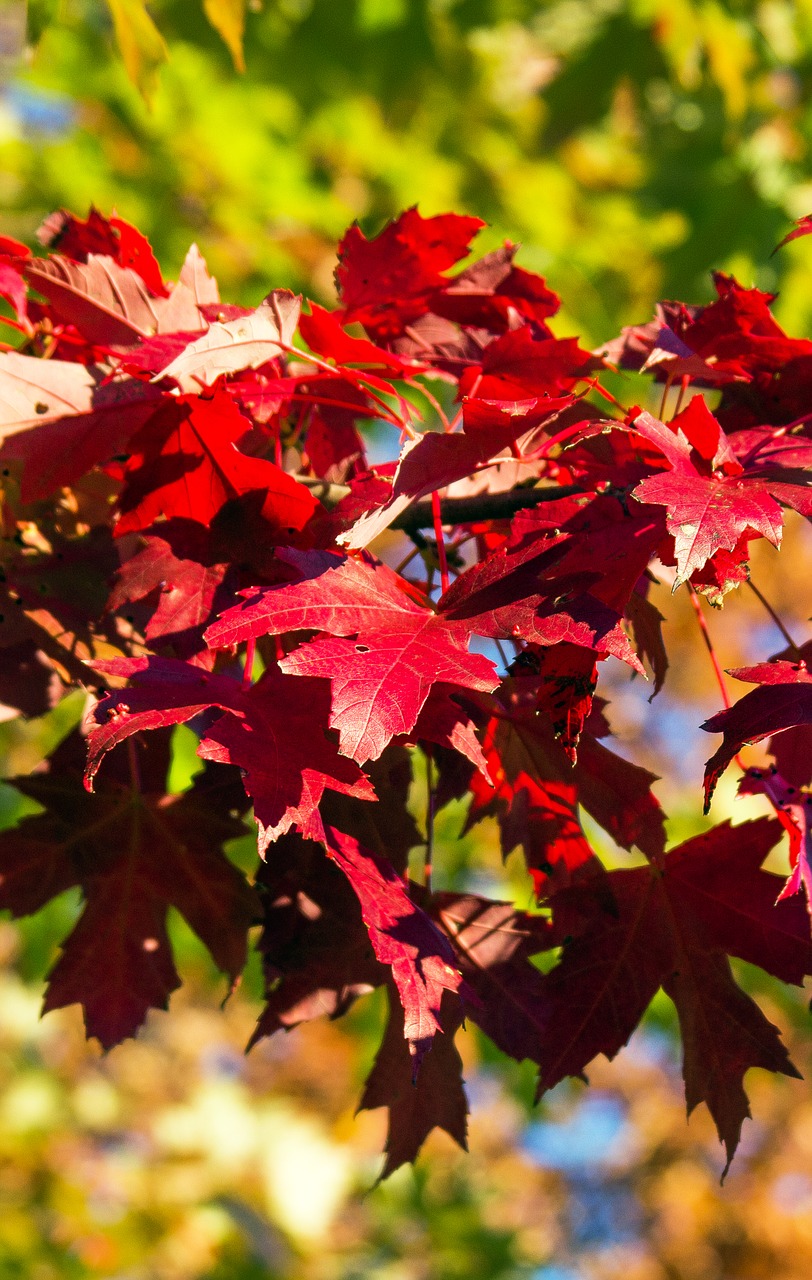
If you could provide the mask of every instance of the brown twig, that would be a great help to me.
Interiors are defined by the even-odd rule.
[[[780,617],[761,592],[751,580],[748,580],[748,585],[762,605],[786,641],[789,647],[797,654],[800,652],[800,648],[794,640]]]

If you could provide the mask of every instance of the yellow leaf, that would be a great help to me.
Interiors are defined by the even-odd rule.
[[[235,68],[239,72],[245,72],[245,65],[243,53],[243,40],[245,20],[245,0],[203,0],[204,11],[208,20],[221,37],[231,53]]]
[[[149,104],[157,86],[157,70],[168,57],[168,51],[164,40],[146,9],[146,0],[106,0],[114,22],[116,37],[128,76]]]

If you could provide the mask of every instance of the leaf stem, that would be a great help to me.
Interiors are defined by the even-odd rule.
[[[778,614],[752,580],[748,580],[748,585],[756,597],[762,605],[786,641],[789,647],[797,654],[800,652],[800,648],[794,640],[787,628]]]
[[[418,382],[416,378],[406,378],[404,381],[406,385],[423,395],[436,413],[442,424],[444,432],[448,433],[450,429],[450,423],[441,405],[436,397],[422,383]]]
[[[431,747],[425,747],[427,790],[426,828],[426,840],[424,864],[424,886],[429,895],[432,891],[432,884],[435,804],[433,755]]]
[[[676,417],[679,413],[681,409],[684,396],[690,382],[690,375],[683,375],[681,381],[676,403],[673,412],[672,417]]]
[[[142,789],[141,784],[141,776],[140,765],[137,757],[135,737],[131,736],[127,740],[127,746],[129,770],[131,779],[131,785],[133,793],[140,794]]]
[[[705,645],[710,656],[714,671],[725,709],[730,709],[732,704],[724,677],[724,673],[718,659],[697,594],[689,582],[685,582],[689,592],[691,603],[695,613]],[[736,763],[742,772],[746,772],[746,766],[737,752],[734,758]]]
[[[658,415],[660,421],[665,421],[665,413],[667,397],[672,385],[672,375],[669,373],[666,378],[661,399]]]
[[[706,648],[710,656],[719,689],[726,709],[730,708],[732,704],[724,677],[724,673],[718,659],[701,606],[697,593],[690,583],[686,583],[689,593],[691,604],[694,610]]]
[[[494,638],[494,642],[500,656],[506,672],[510,664],[506,653],[499,639],[500,638]]]
[[[433,521],[441,578],[441,583],[443,594],[447,591],[450,584],[450,579],[443,530],[439,492],[435,490],[431,496]]]
[[[252,636],[247,639],[242,682],[244,688],[251,687],[253,667],[256,648],[256,638]]]

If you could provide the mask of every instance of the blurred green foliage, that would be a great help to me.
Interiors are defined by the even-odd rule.
[[[16,65],[7,58],[0,110],[0,196],[7,231],[31,237],[41,216],[57,205],[116,207],[149,233],[168,269],[176,269],[191,238],[200,241],[228,296],[257,300],[270,284],[290,284],[329,299],[336,239],[355,217],[368,232],[413,202],[427,213],[453,208],[477,213],[492,225],[482,241],[520,240],[526,265],[543,271],[565,299],[562,331],[575,328],[592,341],[607,339],[621,324],[645,318],[659,295],[706,300],[711,266],[735,270],[749,283],[782,288],[782,316],[798,330],[810,323],[810,266],[802,244],[767,257],[792,220],[812,208],[809,145],[812,108],[812,4],[807,0],[546,0],[263,0],[245,14],[245,76],[236,75],[228,50],[195,0],[157,0],[151,10],[171,56],[158,72],[151,110],[130,81],[116,49],[112,18],[101,0],[30,0],[31,53]]]

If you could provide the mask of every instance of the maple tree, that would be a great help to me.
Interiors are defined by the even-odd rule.
[[[747,579],[750,542],[781,543],[784,507],[812,517],[811,344],[781,331],[766,294],[717,275],[718,300],[702,307],[664,301],[653,318],[592,353],[549,328],[559,300],[543,279],[517,266],[511,244],[456,272],[482,222],[453,213],[426,219],[412,208],[370,240],[353,226],[340,244],[334,312],[275,289],[253,310],[224,303],[195,246],[175,283],[166,282],[145,239],[122,219],[57,213],[41,228],[46,257],[0,239],[0,287],[8,339],[0,353],[0,464],[3,470],[2,699],[5,715],[43,716],[71,687],[84,687],[90,704],[83,721],[30,776],[10,781],[43,810],[0,835],[0,905],[20,917],[78,884],[85,906],[48,979],[44,1010],[80,1003],[88,1033],[108,1047],[133,1034],[179,984],[165,919],[176,907],[235,985],[255,926],[267,998],[251,1042],[319,1016],[337,1017],[373,988],[386,987],[390,1019],[360,1105],[389,1108],[385,1174],[412,1158],[436,1126],[465,1146],[467,1105],[454,1034],[468,1018],[508,1056],[538,1065],[538,1094],[620,1050],[661,988],[675,1005],[682,1035],[687,1108],[706,1103],[731,1162],[749,1108],[743,1081],[750,1066],[797,1075],[776,1029],[734,979],[730,956],[795,985],[812,973],[808,820],[812,757],[792,744],[812,721],[807,646],[733,674],[759,686],[702,726],[724,738],[707,765],[706,796],[743,746],[769,737],[774,769],[743,768],[741,791],[765,793],[777,817],[719,826],[668,851],[655,775],[609,748],[612,712],[596,693],[604,663],[614,658],[661,688],[668,672],[659,611],[647,596],[656,575],[717,606]],[[469,827],[495,816],[504,856],[521,847],[535,901],[532,908],[434,888],[433,815],[467,796]],[[645,371],[678,397],[670,420],[618,402],[601,381],[612,365]],[[172,728],[190,725],[203,766],[183,793],[167,790]],[[258,834],[257,874],[251,884],[223,847],[243,831],[251,807]],[[639,864],[608,867],[585,833],[582,811]],[[408,804],[417,756],[424,757],[430,793],[425,840]],[[365,425],[390,431],[391,460],[368,461]],[[786,831],[788,880],[762,866]]]

